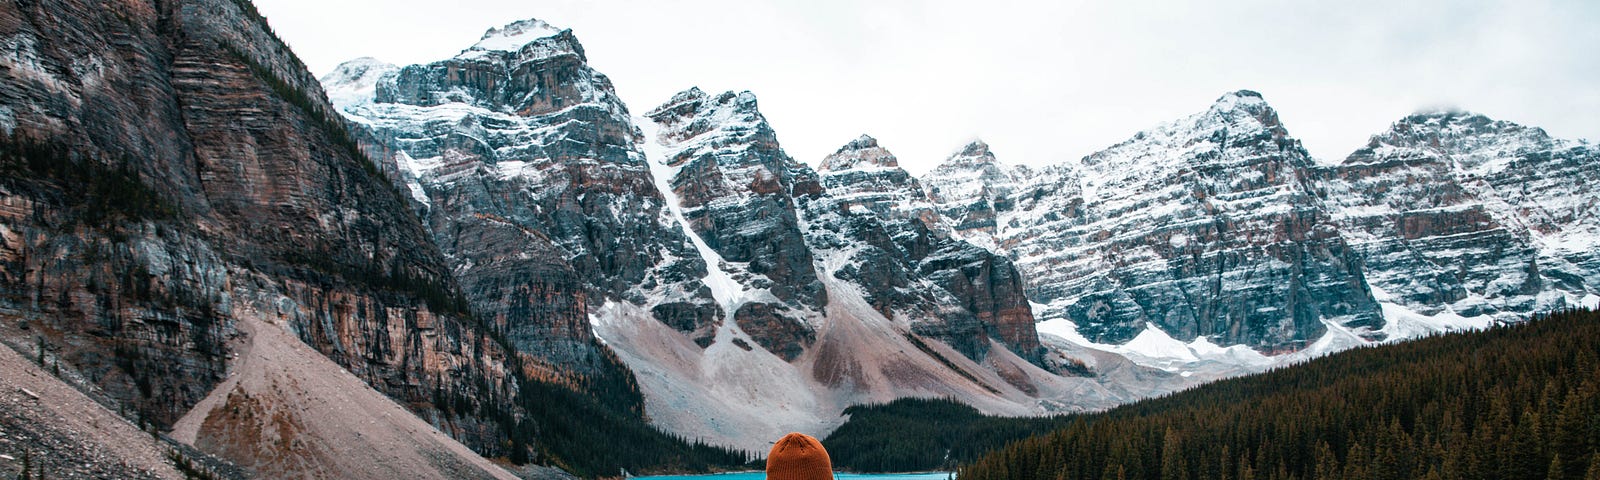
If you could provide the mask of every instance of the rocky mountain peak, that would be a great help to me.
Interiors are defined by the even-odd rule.
[[[582,48],[570,29],[563,29],[537,19],[527,19],[513,22],[504,26],[487,30],[477,43],[458,54],[456,58],[467,59],[484,59],[497,56],[518,57],[522,60],[534,60],[564,55],[574,55],[586,63],[586,57]]]
[[[1269,105],[1260,93],[1250,90],[1239,90],[1224,94],[1216,100],[1207,112],[1208,117],[1219,118],[1228,123],[1252,127],[1258,127],[1268,130],[1279,131],[1284,130],[1274,109]]]
[[[663,112],[685,108],[698,108],[698,103],[710,97],[700,87],[695,86],[675,94],[666,102],[645,114],[646,117],[654,117]]]
[[[1130,139],[1084,158],[1082,163],[1094,170],[1117,175],[1127,172],[1157,168],[1184,168],[1185,162],[1212,162],[1218,160],[1214,156],[1196,154],[1201,151],[1220,152],[1232,149],[1264,154],[1277,151],[1291,152],[1295,165],[1309,165],[1309,157],[1281,123],[1276,112],[1259,93],[1249,90],[1239,90],[1222,95],[1207,110],[1139,132]],[[1208,142],[1210,147],[1199,147]]]
[[[834,153],[825,158],[820,165],[820,170],[824,172],[831,172],[862,168],[898,168],[898,162],[896,157],[886,149],[880,146],[875,138],[864,134],[843,146]]]
[[[867,134],[863,134],[847,143],[835,152],[843,152],[849,150],[861,150],[875,148],[879,147],[878,140]]]
[[[1242,89],[1235,91],[1226,93],[1218,98],[1215,103],[1220,104],[1229,103],[1234,104],[1257,105],[1265,105],[1264,97],[1258,92],[1246,89]]]
[[[456,57],[405,67],[379,77],[369,102],[335,102],[367,135],[368,151],[377,152],[400,172],[401,182],[417,202],[424,204],[435,243],[453,260],[452,271],[480,315],[516,327],[507,339],[521,351],[552,363],[601,368],[589,359],[601,358],[585,318],[591,304],[618,300],[652,310],[668,326],[693,331],[710,323],[716,314],[697,279],[705,270],[680,230],[663,220],[664,203],[637,143],[635,124],[607,78],[587,65],[580,54],[551,54],[578,49],[570,30],[558,30],[540,21],[525,21],[490,30],[479,43]],[[329,78],[334,92],[356,92],[368,87],[376,67],[358,59]]]
[[[1242,110],[1253,114],[1265,110],[1272,110],[1260,93],[1250,90],[1239,90],[1226,93],[1213,102],[1210,111],[1216,113],[1231,113],[1237,110]]]
[[[1522,152],[1555,148],[1562,142],[1555,141],[1542,129],[1490,118],[1481,114],[1455,109],[1445,109],[1414,113],[1393,123],[1387,131],[1370,137],[1368,145],[1352,154],[1346,159],[1346,163],[1362,163],[1401,156],[1451,158],[1466,169],[1475,168],[1495,159],[1507,159],[1516,157]]]
[[[597,107],[604,112],[593,111],[626,123],[629,116],[621,100],[616,97],[609,79],[588,66],[583,47],[569,29],[558,29],[539,20],[525,20],[489,30],[480,41],[450,58],[402,67],[392,76],[379,77],[372,102],[378,104],[402,104],[425,108],[451,104],[461,104],[519,117],[536,117],[584,105]]]
[[[937,206],[942,216],[949,221],[953,232],[965,239],[985,248],[994,248],[991,236],[994,232],[996,215],[1011,208],[1010,194],[1026,176],[1024,167],[1015,167],[999,162],[987,143],[981,140],[974,140],[953,153],[949,158],[921,179],[928,199]]]
[[[1121,143],[1084,158],[1080,169],[1044,169],[1011,202],[1021,206],[1012,214],[1001,214],[997,245],[1006,245],[1032,284],[1032,301],[1046,305],[1043,318],[1069,318],[1089,340],[1113,343],[1127,343],[1151,326],[1188,343],[1202,336],[1219,344],[1244,344],[1270,351],[1302,348],[1327,332],[1323,318],[1342,328],[1374,330],[1382,326],[1377,305],[1360,287],[1361,272],[1347,267],[1359,258],[1338,236],[1319,205],[1307,196],[1303,180],[1313,163],[1258,92],[1243,90],[1225,94],[1203,111],[1139,133]],[[1244,262],[1208,252],[1252,251]],[[1140,261],[1129,261],[1132,251],[1140,251]]]
[[[399,67],[371,57],[363,57],[343,62],[319,80],[331,102],[337,106],[368,104],[372,102],[378,84],[384,76],[398,71]]]
[[[996,159],[988,144],[980,139],[975,139],[958,150],[949,157],[946,162],[948,164],[962,164],[971,165],[996,163]]]
[[[734,92],[729,90],[713,97],[696,86],[673,95],[668,101],[646,113],[645,117],[665,127],[661,135],[674,142],[692,138],[718,129],[738,137],[755,136],[764,137],[758,141],[765,143],[775,143],[774,134],[759,110],[757,97],[749,91]]]
[[[1369,282],[1386,300],[1425,315],[1446,313],[1473,321],[1512,320],[1532,313],[1600,302],[1591,292],[1600,281],[1600,259],[1594,253],[1600,241],[1600,219],[1594,212],[1598,201],[1592,185],[1600,176],[1596,151],[1580,142],[1551,138],[1544,130],[1457,109],[1418,112],[1398,120],[1336,166],[1325,168],[1329,204],[1339,207],[1343,228],[1365,254]]]
[[[546,22],[536,19],[526,19],[513,22],[502,27],[488,29],[476,44],[472,48],[487,50],[516,51],[525,45],[539,39],[558,35],[566,30],[553,26]]]

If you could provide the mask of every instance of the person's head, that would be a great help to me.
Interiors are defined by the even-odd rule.
[[[819,441],[812,437],[801,433],[790,433],[776,442],[767,457],[766,470],[768,480],[829,480],[833,478],[830,457]]]

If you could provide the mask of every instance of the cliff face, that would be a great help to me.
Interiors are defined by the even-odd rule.
[[[1042,352],[1033,324],[1034,319],[1023,290],[1022,279],[1009,259],[946,234],[950,227],[917,180],[899,166],[895,156],[869,136],[862,135],[822,161],[820,175],[832,201],[821,209],[813,209],[817,216],[835,215],[846,220],[837,230],[870,247],[858,250],[851,266],[835,274],[860,286],[869,301],[885,316],[911,318],[919,334],[943,340],[973,359],[987,354],[988,338],[995,338],[1018,355],[1040,365]],[[935,288],[910,288],[913,279],[920,276]],[[941,297],[921,299],[905,292],[930,292]],[[908,275],[891,267],[905,264]],[[941,305],[942,309],[929,310],[929,305]]]
[[[1595,209],[1600,199],[1588,185],[1600,178],[1596,152],[1590,145],[1550,138],[1544,131],[1465,112],[1434,112],[1405,117],[1340,163],[1320,170],[1323,197],[1338,208],[1342,228],[1365,257],[1370,282],[1384,299],[1426,315],[1447,314],[1513,320],[1529,314],[1594,302],[1597,269],[1594,247],[1600,238]]]
[[[774,132],[757,110],[754,95],[728,92],[713,97],[693,88],[674,96],[670,101],[645,115],[659,126],[657,140],[669,151],[664,164],[676,170],[669,184],[681,205],[682,213],[690,228],[725,260],[742,264],[748,277],[740,279],[770,293],[778,302],[793,303],[797,308],[817,310],[829,301],[813,266],[814,259],[803,238],[796,203],[800,197],[820,195],[823,190],[814,173],[781,152]]]
[[[996,218],[953,228],[956,235],[983,238],[1015,260],[1027,279],[1032,301],[1045,304],[1044,318],[1069,318],[1090,341],[1117,345],[1131,341],[1150,325],[1186,343],[1200,337],[1220,345],[1244,344],[1265,351],[1294,351],[1323,336],[1326,320],[1345,328],[1377,330],[1383,325],[1378,305],[1365,289],[1360,256],[1345,243],[1327,210],[1309,189],[1312,161],[1257,93],[1244,91],[1226,94],[1205,112],[1139,134],[1125,142],[1084,158],[1082,162],[1041,169],[1021,181],[979,148],[970,146],[925,178],[931,197],[949,212],[961,212],[973,219]]]
[[[608,300],[652,304],[659,320],[687,332],[705,332],[721,317],[706,291],[696,281],[706,269],[667,214],[637,144],[635,128],[607,78],[587,66],[582,47],[570,32],[530,19],[488,31],[480,41],[451,59],[399,68],[367,60],[350,62],[323,79],[344,112],[370,136],[373,149],[389,156],[426,217],[434,239],[446,255],[475,308],[493,318],[519,350],[556,366],[591,373],[602,371],[605,360],[589,326],[588,311]]]
[[[93,3],[67,0],[0,4],[0,39],[9,54],[0,57],[0,126],[4,127],[0,268],[8,328],[16,335],[41,337],[116,401],[134,407],[137,416],[165,429],[211,391],[224,376],[239,311],[261,312],[369,385],[404,403],[454,436],[490,455],[506,455],[504,429],[493,420],[442,411],[430,402],[441,389],[480,399],[487,409],[510,409],[515,386],[506,351],[467,315],[448,266],[402,197],[361,153],[318,85],[246,2],[225,1]]]

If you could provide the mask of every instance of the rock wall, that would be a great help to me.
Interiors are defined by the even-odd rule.
[[[379,390],[407,404],[465,442],[489,455],[507,455],[506,429],[485,416],[440,411],[431,401],[439,391],[460,392],[490,410],[514,411],[515,365],[494,335],[473,321],[444,259],[400,194],[359,151],[348,130],[302,64],[274,36],[249,3],[226,0],[93,3],[67,0],[0,4],[0,41],[12,47],[0,60],[0,107],[5,113],[5,179],[0,189],[4,305],[113,397],[160,427],[170,425],[222,378],[230,339],[238,334],[230,315],[243,304],[277,315],[305,342]]]

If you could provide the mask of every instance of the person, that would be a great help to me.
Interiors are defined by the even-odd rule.
[[[833,476],[830,457],[820,442],[813,437],[799,433],[789,433],[774,444],[766,460],[766,479],[771,480],[833,480]]]

